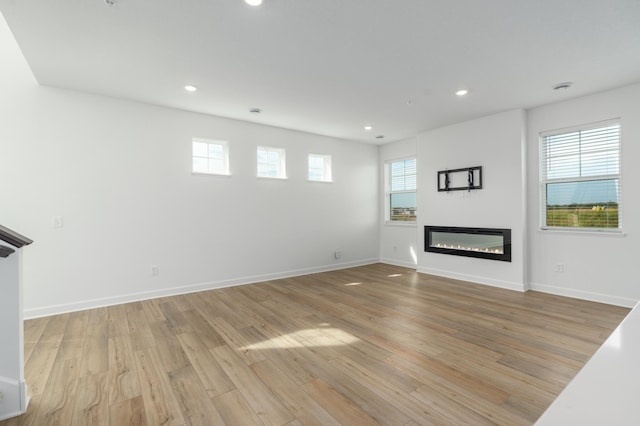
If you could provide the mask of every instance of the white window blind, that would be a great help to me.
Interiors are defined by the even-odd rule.
[[[620,125],[616,120],[552,132],[541,133],[541,188],[543,228],[559,228],[619,230],[621,222]]]
[[[416,158],[407,159],[389,162],[385,164],[386,182],[386,221],[416,221],[416,201],[417,179]]]

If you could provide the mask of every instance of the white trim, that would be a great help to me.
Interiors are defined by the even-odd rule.
[[[417,203],[418,179],[417,156],[413,155],[414,156],[408,156],[401,159],[393,159],[385,160],[383,169],[384,191],[384,216],[383,216],[385,224],[407,222],[417,223],[417,218],[412,221],[393,220],[391,217],[391,194],[415,194],[416,200],[416,217],[417,215]],[[392,164],[396,163],[409,161],[410,160],[415,161],[416,188],[413,190],[399,190],[391,191],[391,171],[390,169]]]
[[[415,221],[401,221],[397,220],[395,221],[385,220],[383,224],[386,226],[387,225],[391,226],[412,227],[417,227],[417,220]]]
[[[390,265],[409,268],[415,270],[417,270],[417,266],[415,263],[398,260],[396,259],[380,258],[380,263],[388,264]]]
[[[595,236],[602,237],[600,236],[615,237],[626,237],[627,233],[617,229],[615,231],[604,228],[572,228],[550,227],[538,228],[538,233],[543,234],[555,233],[556,234],[588,236]]]
[[[584,300],[602,303],[631,308],[635,306],[639,300],[625,297],[613,296],[594,292],[579,290],[556,286],[537,283],[529,283],[529,289],[535,291]]]
[[[27,411],[30,399],[28,395],[26,384],[24,380],[16,380],[5,377],[0,377],[0,389],[2,392],[2,399],[0,402],[0,421],[21,415]]]
[[[577,125],[545,131],[538,133],[541,138],[548,136],[552,136],[560,134],[569,133],[580,131],[586,131],[591,130],[602,127],[606,127],[611,125],[620,124],[621,120],[621,117],[617,117],[613,118],[607,119],[601,121],[593,122]]]
[[[260,178],[277,179],[287,179],[286,156],[286,148],[276,147],[270,146],[258,145],[256,151],[256,177]],[[260,150],[266,153],[272,152],[278,154],[278,170],[277,168],[278,176],[268,176],[259,174],[259,170],[260,163],[258,158]],[[269,163],[264,163],[267,165]]]
[[[559,129],[540,132],[538,139],[539,165],[539,198],[540,202],[539,221],[539,230],[546,231],[553,229],[565,229],[577,232],[596,232],[600,231],[616,233],[622,233],[623,220],[622,181],[622,145],[623,131],[620,117],[601,121]],[[576,183],[601,181],[606,180],[617,180],[618,228],[599,228],[562,226],[556,227],[546,225],[548,212],[547,185],[551,184]],[[618,156],[618,173],[592,176],[575,176],[559,178],[548,178],[549,164],[547,154],[544,150],[548,147],[547,138],[604,128],[618,126],[618,138],[617,142]],[[582,148],[578,146],[577,150],[571,152],[575,154],[582,154]],[[580,159],[580,167],[582,167],[582,159]],[[583,140],[579,136],[578,141]]]
[[[494,287],[523,292],[525,291],[525,287],[524,283],[520,283],[500,280],[479,276],[459,273],[445,270],[425,267],[418,267],[417,270],[419,273],[423,273],[438,276],[459,280],[471,282],[471,283],[487,285]]]
[[[307,159],[307,181],[314,182],[332,183],[332,154],[323,154],[309,153]],[[312,157],[322,159],[323,171],[321,179],[312,179],[308,176],[311,170],[311,164],[310,164]]]
[[[255,283],[310,274],[337,270],[378,263],[378,258],[344,262],[321,266],[246,277],[188,285],[158,290],[134,293],[123,295],[63,304],[24,310],[24,319],[29,319],[95,308],[139,301],[169,296],[192,293],[215,289]]]
[[[229,145],[228,141],[222,140],[211,139],[203,138],[199,138],[195,137],[197,138],[192,138],[192,153],[191,160],[192,162],[191,167],[192,175],[201,175],[224,176],[231,176],[229,154]],[[207,172],[195,171],[193,168],[193,158],[205,158],[208,160],[212,159],[209,156],[205,157],[195,156],[193,152],[193,147],[195,143],[207,144],[207,146],[212,145],[218,145],[222,147],[223,155],[222,161],[223,163],[223,172]]]

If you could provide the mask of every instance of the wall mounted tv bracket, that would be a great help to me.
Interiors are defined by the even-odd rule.
[[[450,170],[438,171],[437,173],[438,185],[438,192],[446,192],[464,190],[469,190],[467,191],[482,189],[482,166],[476,166],[474,167],[462,168]]]

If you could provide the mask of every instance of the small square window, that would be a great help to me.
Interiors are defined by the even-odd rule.
[[[229,156],[228,143],[225,141],[220,141],[200,139],[194,139],[192,142],[192,172],[194,173],[224,175],[229,175]]]
[[[257,149],[257,177],[263,177],[281,179],[286,179],[286,154],[285,149],[259,146]]]
[[[329,155],[309,154],[308,159],[308,180],[311,181],[328,182],[332,182],[332,175],[331,156]]]

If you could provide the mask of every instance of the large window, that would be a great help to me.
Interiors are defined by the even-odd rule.
[[[309,154],[308,159],[308,180],[311,181],[328,182],[332,182],[332,177],[331,156],[329,155]]]
[[[416,222],[416,191],[417,187],[416,168],[416,158],[410,158],[396,161],[392,161],[385,163],[385,184],[386,190],[385,211],[386,209],[385,219],[390,222]]]
[[[541,134],[541,174],[542,222],[543,228],[606,230],[615,231],[621,228],[621,214],[620,210],[621,194],[620,163],[620,124],[616,121],[610,121],[595,124]]]
[[[193,139],[192,144],[192,169],[193,173],[229,175],[229,166],[228,143],[225,141],[219,141],[200,139]]]
[[[260,146],[257,149],[257,176],[260,177],[286,179],[286,165],[285,150],[281,148],[277,148]]]

